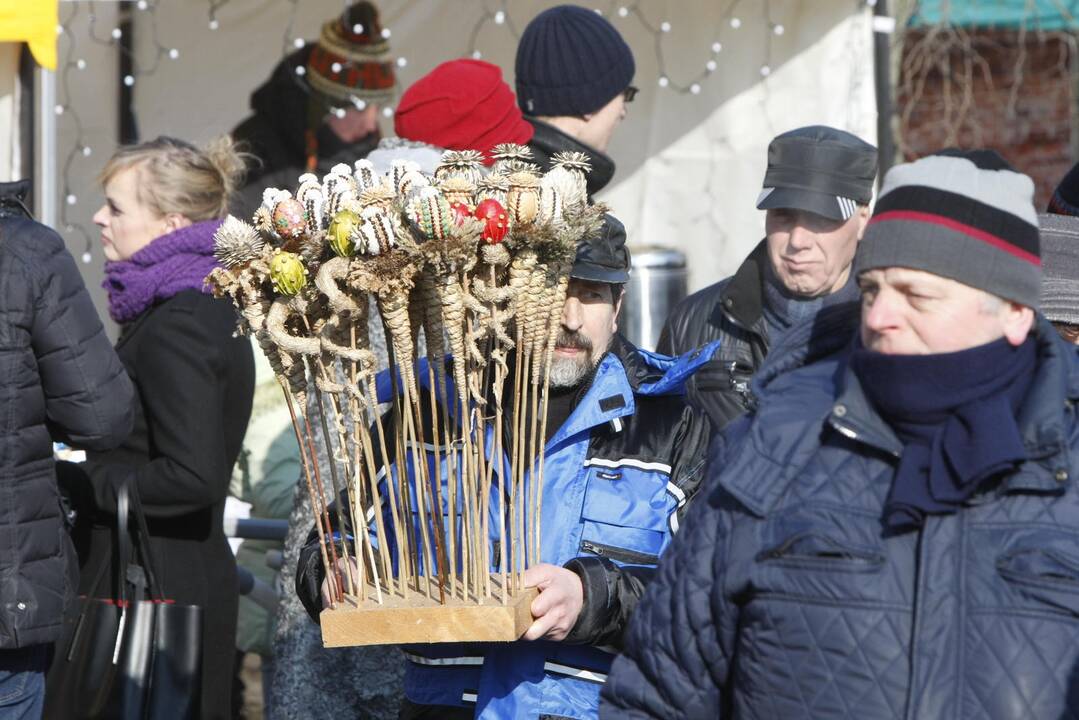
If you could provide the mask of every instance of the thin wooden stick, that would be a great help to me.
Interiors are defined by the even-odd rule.
[[[419,556],[422,551],[412,546],[415,541],[415,519],[412,512],[411,489],[407,474],[407,442],[408,432],[401,407],[402,402],[400,383],[397,376],[395,356],[390,338],[391,334],[384,321],[389,361],[392,401],[392,414],[396,431],[394,435],[398,490],[398,498],[401,505],[399,518],[395,521],[399,542],[405,543],[408,566],[404,572],[407,586],[413,586],[416,591],[423,592],[419,582]],[[391,476],[388,470],[387,479]]]
[[[547,344],[543,374],[543,399],[540,437],[544,444],[544,450],[541,454],[537,476],[537,493],[533,512],[536,542],[534,558],[535,563],[542,562],[542,506],[544,486],[544,472],[545,452],[550,390],[550,373],[568,285],[568,275],[563,271],[559,278],[554,301],[551,306],[548,324]]]
[[[394,575],[388,547],[389,543],[383,520],[383,508],[378,487],[378,472],[374,464],[374,452],[369,434],[365,432],[361,436],[371,495],[371,503],[375,511],[376,538],[378,539],[380,557],[383,564],[383,575],[389,595],[394,593]],[[373,419],[371,423],[377,425],[383,452],[383,467],[388,468],[388,460],[385,454],[385,445],[380,416],[377,411],[376,395],[370,394],[365,397],[365,409]],[[392,493],[391,483],[387,479],[388,495],[387,505],[390,510],[392,523],[396,515],[396,506]],[[368,375],[370,393],[374,393],[374,379]],[[398,554],[400,559],[402,551],[398,541]],[[390,472],[386,469],[387,478]],[[400,591],[403,597],[403,587]],[[401,588],[400,581],[397,586]]]
[[[344,514],[341,508],[341,493],[335,458],[334,447],[330,435],[322,393],[316,385],[314,389],[324,441],[326,445],[331,477],[331,481],[338,523],[345,569],[345,577],[349,594],[356,595],[356,582],[353,576],[345,530]],[[323,376],[326,377],[326,369],[321,361],[317,361]]]
[[[374,418],[382,459],[391,517],[398,558],[397,586],[401,596],[405,598],[408,584],[408,537],[402,537],[406,529],[400,516],[397,495],[395,491],[390,459],[387,447],[385,429],[378,409],[376,384],[374,376],[368,376],[368,394],[370,405],[369,409]],[[387,568],[388,577],[392,577],[392,567]],[[372,483],[377,483],[377,475],[372,475]],[[400,459],[395,459],[393,464],[399,465]]]
[[[285,382],[279,379],[290,414],[300,453],[301,463],[309,493],[309,497],[314,514],[316,527],[325,574],[333,590],[329,593],[331,608],[336,607],[336,600],[335,575],[333,571],[333,567],[330,563],[326,537],[321,515],[317,512],[318,506],[315,489],[312,478],[306,449],[301,436],[301,432],[291,395]]]
[[[304,423],[306,439],[314,471],[315,482],[317,490],[321,513],[327,528],[332,528],[327,507],[325,501],[326,494],[324,485],[321,479],[321,475],[312,439],[313,433],[306,408],[302,408],[301,413]],[[337,585],[335,589],[338,595],[337,600],[343,600],[344,582],[338,560],[335,545],[331,542],[329,546],[330,556],[333,566]]]

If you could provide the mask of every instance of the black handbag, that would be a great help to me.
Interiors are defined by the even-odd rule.
[[[46,684],[45,718],[140,720],[151,718],[195,719],[199,716],[202,662],[202,607],[176,604],[166,598],[155,573],[146,521],[134,482],[120,487],[117,499],[117,567],[123,570],[112,598],[95,598],[108,564],[104,562],[93,584],[90,596],[79,597],[79,614],[70,627],[70,633],[59,642]],[[135,518],[136,528],[129,528],[129,516]]]

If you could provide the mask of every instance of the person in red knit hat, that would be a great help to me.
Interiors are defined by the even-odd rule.
[[[442,63],[415,82],[402,94],[395,115],[394,127],[397,137],[384,139],[368,157],[377,169],[384,172],[392,159],[405,159],[417,161],[425,172],[432,172],[444,150],[478,150],[484,154],[487,164],[494,162],[490,155],[493,148],[500,143],[529,144],[535,129],[524,118],[517,104],[515,94],[503,79],[500,67],[484,61],[468,59],[458,59]]]

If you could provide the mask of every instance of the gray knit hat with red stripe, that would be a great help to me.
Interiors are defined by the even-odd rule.
[[[949,278],[1032,308],[1038,308],[1042,275],[1037,214],[1033,204],[1034,181],[1011,168],[995,151],[948,151],[895,167],[887,173],[874,212],[867,227],[855,261],[856,273],[882,267],[907,267]]]

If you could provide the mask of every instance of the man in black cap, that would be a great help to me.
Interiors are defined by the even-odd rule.
[[[850,271],[857,246],[866,226],[877,167],[877,149],[849,133],[825,126],[809,126],[784,133],[773,139],[768,148],[768,166],[757,207],[766,211],[766,235],[733,275],[690,296],[673,311],[662,332],[657,350],[668,355],[680,354],[719,339],[719,351],[687,384],[691,404],[706,411],[717,431],[753,405],[749,382],[778,337],[792,326],[813,320],[824,311],[837,318],[849,316],[851,330],[856,322],[858,293]]]
[[[701,479],[708,437],[708,420],[688,407],[678,390],[680,381],[707,357],[707,350],[661,366],[617,333],[617,317],[630,264],[623,224],[609,214],[598,235],[580,240],[565,301],[552,369],[543,477],[540,563],[525,571],[525,583],[542,591],[530,607],[535,621],[524,637],[528,642],[408,647],[403,718],[594,717],[598,710],[599,690],[628,620]],[[297,588],[308,611],[316,616],[326,598],[319,595],[323,577],[317,540],[313,537],[300,559]]]

